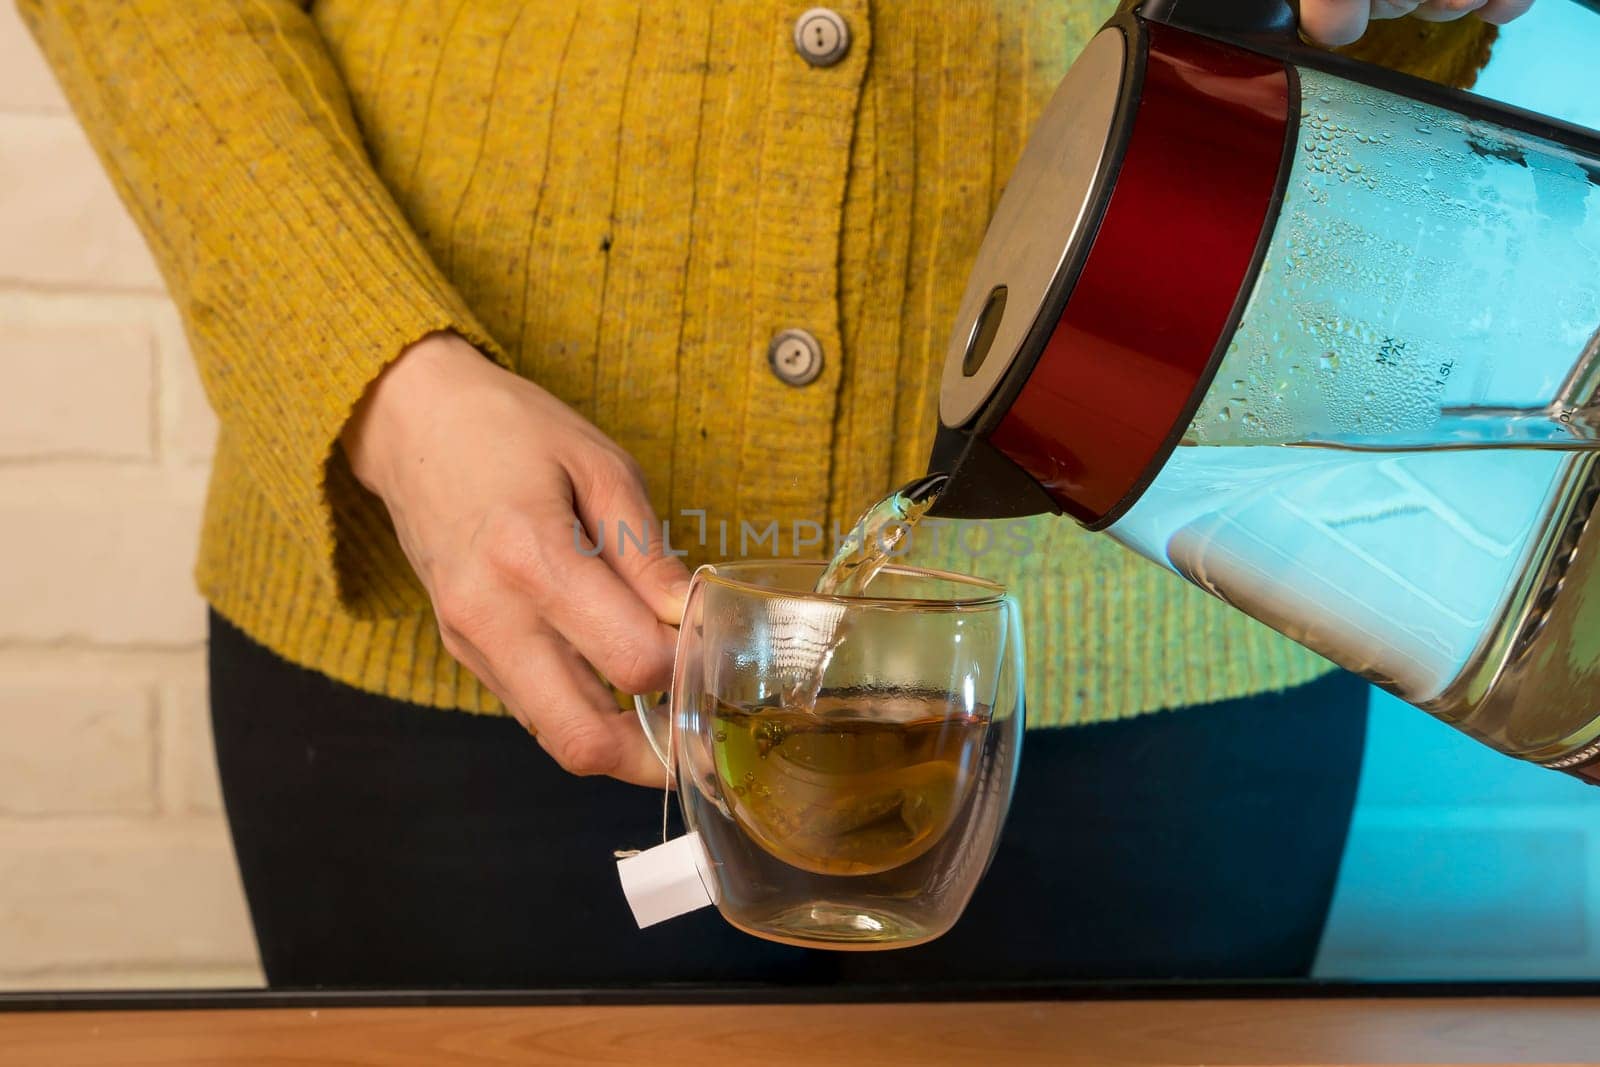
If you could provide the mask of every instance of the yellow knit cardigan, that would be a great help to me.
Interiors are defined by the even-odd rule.
[[[499,703],[442,649],[427,602],[399,549],[382,506],[354,482],[335,441],[352,407],[388,361],[426,332],[451,328],[568,402],[639,458],[661,515],[703,509],[710,521],[846,524],[863,504],[922,469],[936,415],[937,374],[946,333],[990,210],[1034,117],[1081,45],[1114,8],[1113,0],[838,0],[853,41],[838,65],[812,68],[794,50],[791,27],[808,0],[321,0],[309,9],[287,0],[21,0],[21,8],[163,268],[221,426],[196,578],[217,611],[287,659],[367,690],[428,705],[494,712]],[[1036,519],[1029,530],[1040,549],[1026,558],[975,561],[1021,594],[1029,635],[1031,717],[1035,726],[1113,718],[1297,683],[1328,669],[1324,662],[1066,520]],[[1378,46],[1432,63],[1435,77],[1470,80],[1493,31],[1467,22],[1454,28],[1392,27]],[[770,337],[791,326],[810,330],[825,351],[821,377],[799,389],[774,378],[765,355]],[[719,553],[716,535],[689,545],[693,562]]]

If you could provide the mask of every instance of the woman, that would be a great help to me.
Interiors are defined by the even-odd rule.
[[[632,930],[608,860],[611,848],[649,842],[654,798],[621,782],[660,785],[661,769],[606,684],[637,692],[664,684],[688,570],[674,554],[576,546],[574,523],[659,529],[659,517],[839,524],[923,466],[932,429],[939,349],[990,208],[1042,102],[1113,3],[841,2],[815,41],[794,26],[812,13],[764,2],[571,3],[231,0],[226,2],[22,0],[21,6],[165,271],[221,424],[197,576],[212,607],[212,714],[228,812],[266,972],[271,984],[557,984],[751,978],[798,981],[1304,974],[1320,935],[1359,767],[1365,696],[1359,683],[1131,557],[1058,521],[1036,524],[1037,554],[996,565],[1029,606],[1033,733],[1007,839],[985,886],[954,933],[918,950],[863,956],[808,952],[746,939],[707,914],[643,933]],[[1513,18],[1527,2],[1305,0],[1303,30],[1330,44],[1359,38],[1369,15],[1417,14],[1370,47],[1444,80],[1470,81],[1493,33],[1484,22]],[[719,554],[703,538],[688,562]]]

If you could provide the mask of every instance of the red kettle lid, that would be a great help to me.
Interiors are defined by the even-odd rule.
[[[1131,505],[1177,443],[1237,322],[1272,224],[1292,143],[1291,69],[1285,63],[1174,28],[1126,16],[1113,22],[1088,43],[1041,115],[997,207],[974,265],[946,354],[940,401],[941,423],[985,439],[1035,479],[1062,509],[1088,526],[1107,526]]]

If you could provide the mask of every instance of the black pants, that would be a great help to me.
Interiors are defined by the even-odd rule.
[[[510,720],[426,709],[365,694],[289,664],[212,615],[210,657],[213,722],[228,818],[267,977],[272,986],[571,987],[683,981],[844,982],[976,982],[1025,979],[1298,976],[1307,972],[1316,951],[1344,845],[1365,734],[1365,685],[1337,674],[1289,692],[1095,726],[1028,733],[1014,802],[997,858],[963,918],[945,938],[913,949],[874,953],[823,953],[767,943],[734,931],[711,908],[639,932],[617,884],[612,849],[648,846],[660,838],[660,794],[608,780],[566,775]]]

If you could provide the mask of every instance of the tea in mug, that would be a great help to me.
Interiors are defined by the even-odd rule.
[[[905,865],[935,847],[969,799],[989,723],[986,708],[975,714],[952,714],[947,697],[873,693],[856,696],[824,694],[807,709],[776,706],[743,707],[709,698],[717,779],[725,805],[742,831],[775,858],[807,872],[834,875],[878,874]]]

